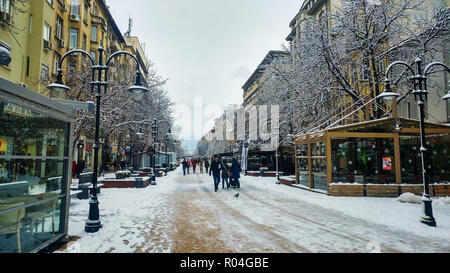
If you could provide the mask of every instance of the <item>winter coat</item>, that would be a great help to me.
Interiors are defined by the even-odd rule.
[[[223,168],[222,169],[222,179],[228,179],[229,177],[229,171],[225,164],[222,164]]]
[[[210,171],[209,169],[209,174],[214,173],[215,175],[219,175],[220,177],[220,172],[222,168],[220,161],[219,162],[213,161],[211,164]]]
[[[205,167],[208,168],[210,167],[210,165],[209,161],[206,161],[205,163]]]
[[[237,179],[241,178],[240,173],[242,170],[240,165],[237,160],[233,160],[232,166],[231,169],[231,178],[233,179]]]
[[[188,164],[189,165],[187,161],[183,161],[182,164],[183,168],[188,168]]]

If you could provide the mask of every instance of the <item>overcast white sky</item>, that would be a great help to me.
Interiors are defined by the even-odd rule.
[[[184,126],[183,138],[187,140],[196,139],[212,127],[213,116],[218,117],[212,110],[204,118],[198,115],[194,118],[194,98],[199,97],[203,102],[202,110],[215,105],[222,107],[232,104],[242,104],[242,86],[269,50],[280,49],[290,31],[289,24],[299,10],[303,0],[127,0],[106,0],[122,33],[127,30],[129,13],[135,22],[131,34],[139,37],[141,43],[145,43],[147,53],[161,75],[169,79],[167,88],[173,101],[182,109],[184,104],[192,109],[192,115],[190,119],[184,116],[184,120],[178,117],[178,123]],[[187,121],[194,119],[202,124],[202,128],[194,127]]]

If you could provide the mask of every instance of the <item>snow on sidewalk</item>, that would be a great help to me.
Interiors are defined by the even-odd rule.
[[[443,201],[435,202],[434,210],[439,228],[430,228],[418,222],[422,214],[421,205],[400,203],[393,198],[359,198],[333,197],[276,184],[274,178],[243,177],[240,190],[232,189],[224,190],[214,193],[211,176],[196,174],[183,176],[180,169],[162,178],[157,178],[158,185],[142,189],[103,189],[99,197],[101,220],[104,226],[97,234],[85,234],[84,225],[88,214],[89,204],[88,200],[72,200],[69,222],[69,235],[82,237],[67,247],[63,252],[81,252],[85,253],[108,252],[263,252],[368,252],[370,245],[380,243],[380,252],[450,252],[450,205]],[[235,197],[236,192],[240,192],[240,198]]]
[[[297,189],[282,185],[276,185],[274,178],[263,178],[245,177],[244,180],[251,185],[265,190],[265,192],[272,192],[283,195],[287,197],[301,201],[305,201],[328,209],[332,209],[353,217],[363,219],[373,223],[385,225],[422,236],[444,239],[450,244],[450,205],[442,200],[447,198],[435,199],[433,205],[433,211],[438,223],[438,228],[431,228],[419,222],[423,214],[422,204],[416,204],[400,203],[394,198],[349,197],[333,197]]]

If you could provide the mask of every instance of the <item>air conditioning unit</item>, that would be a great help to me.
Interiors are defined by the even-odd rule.
[[[44,49],[51,50],[53,50],[53,45],[51,41],[44,40]]]
[[[65,48],[66,46],[66,42],[63,40],[59,40],[58,44],[60,48]]]
[[[19,81],[19,86],[26,88],[28,88],[28,85],[26,83],[20,82]]]
[[[70,16],[70,20],[73,21],[77,22],[80,21],[80,16],[79,15],[71,14]]]

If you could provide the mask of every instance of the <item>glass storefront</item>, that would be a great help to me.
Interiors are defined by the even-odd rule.
[[[366,184],[383,184],[396,183],[395,178],[395,164],[394,139],[370,138],[347,138],[345,139],[332,139],[332,159],[333,167],[332,180],[334,183],[345,182],[345,183],[352,182]]]
[[[297,169],[297,183],[304,185],[314,184],[314,188],[327,190],[328,183],[388,184],[422,184],[422,166],[421,162],[419,121],[409,119],[400,119],[387,118],[379,120],[337,127],[318,132],[314,132],[297,137],[296,149]],[[430,123],[426,123],[426,144],[429,151],[428,164],[430,183],[450,183],[450,126]]]
[[[302,145],[297,145],[297,163],[299,184],[309,187],[310,185],[309,173],[308,154],[308,145],[306,144],[300,144]]]
[[[20,100],[16,103],[1,99],[8,96],[0,90],[0,229],[0,253],[31,252],[39,248],[48,241],[65,232],[64,221],[66,205],[66,197],[69,168],[69,144],[70,122],[58,119],[42,110],[33,103]]]
[[[325,142],[317,142],[315,143],[311,143],[311,151],[312,171],[311,169],[312,175],[314,188],[323,190],[327,190],[327,175],[326,152],[326,146]]]
[[[429,178],[431,183],[450,182],[450,136],[447,134],[440,134],[436,135],[428,135],[426,139],[429,152],[429,164],[428,168],[429,172]],[[400,136],[400,140],[402,169],[402,183],[417,184],[422,184],[422,168],[420,148],[420,138],[417,136]]]

